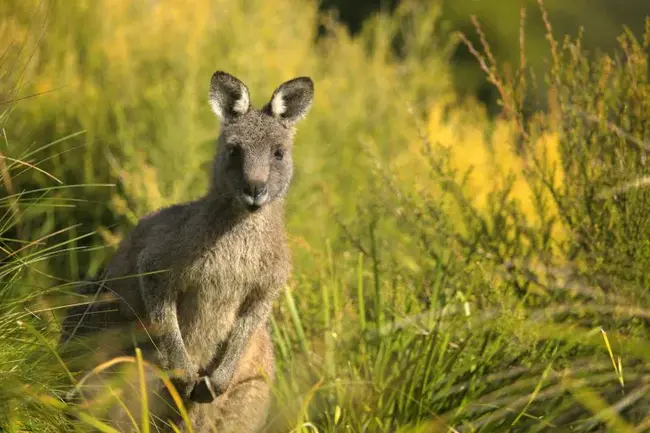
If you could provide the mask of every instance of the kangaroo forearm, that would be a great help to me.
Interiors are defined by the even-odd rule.
[[[158,340],[157,344],[164,367],[172,369],[187,369],[190,363],[188,354],[184,344],[177,317],[175,298],[172,292],[168,290],[159,274],[146,273],[148,263],[144,260],[141,264],[140,289],[143,303],[149,319],[152,329]]]
[[[175,369],[188,370],[190,367],[190,359],[181,336],[180,333],[171,331],[158,336],[157,341],[157,348],[159,352],[160,359],[162,366],[167,369]]]
[[[238,318],[231,332],[224,352],[220,363],[211,375],[212,381],[221,392],[225,391],[231,381],[240,359],[246,348],[253,334],[263,321],[268,314],[270,308],[264,302],[259,304],[243,312]]]
[[[189,357],[185,346],[177,319],[174,305],[155,304],[149,306],[150,310],[149,318],[155,335],[157,340],[157,344],[164,367],[172,369],[178,368],[185,369],[189,363]]]
[[[225,351],[222,357],[222,361],[211,375],[216,379],[220,379],[228,384],[231,379],[238,362],[254,330],[260,322],[253,317],[244,317],[237,321],[232,331],[229,339],[227,343]]]

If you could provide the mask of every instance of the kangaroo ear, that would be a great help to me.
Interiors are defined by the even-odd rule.
[[[264,107],[263,111],[268,114],[276,118],[287,126],[292,126],[300,120],[305,117],[311,106],[314,92],[314,84],[310,77],[298,77],[281,84],[274,92],[269,103]]]
[[[239,80],[230,74],[220,71],[216,71],[212,76],[210,86],[209,97],[209,101],[213,111],[222,121],[227,122],[233,119],[248,112],[250,105],[250,99],[247,87]]]

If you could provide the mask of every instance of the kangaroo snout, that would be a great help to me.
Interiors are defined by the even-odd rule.
[[[243,190],[243,197],[244,201],[251,209],[255,210],[265,204],[268,199],[268,192],[267,183],[263,181],[251,181],[246,184]]]

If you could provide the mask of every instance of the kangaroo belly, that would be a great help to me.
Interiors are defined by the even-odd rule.
[[[198,368],[206,367],[218,353],[233,328],[242,298],[243,289],[239,287],[223,288],[211,285],[207,287],[203,287],[199,290],[189,290],[178,305],[179,324],[185,345],[192,360]]]
[[[206,367],[220,351],[222,344],[228,339],[240,308],[251,288],[259,279],[259,265],[261,252],[249,245],[250,239],[241,236],[237,231],[225,237],[208,251],[195,259],[183,272],[180,279],[182,290],[177,307],[177,314],[184,342],[191,358],[199,368]],[[246,239],[245,244],[242,239]]]

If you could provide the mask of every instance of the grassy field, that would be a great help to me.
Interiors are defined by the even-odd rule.
[[[215,69],[227,70],[248,83],[254,104],[264,103],[278,83],[298,75],[310,75],[316,83],[315,104],[296,137],[296,173],[286,214],[295,267],[291,282],[275,307],[272,323],[278,370],[268,432],[633,432],[650,431],[649,310],[650,264],[650,81],[648,75],[649,20],[644,34],[621,34],[616,55],[586,53],[579,39],[556,36],[542,9],[531,7],[526,13],[544,23],[548,47],[547,70],[529,68],[523,26],[518,67],[500,67],[479,28],[475,45],[459,34],[440,32],[440,4],[404,1],[392,15],[375,15],[353,38],[334,17],[321,14],[313,1],[249,0],[195,0],[191,8],[177,0],[140,1],[112,0],[65,2],[6,0],[0,4],[0,204],[0,431],[69,432],[66,413],[76,412],[82,432],[99,422],[61,400],[75,380],[56,354],[60,298],[82,279],[96,274],[122,237],[145,212],[201,195],[219,127],[207,104],[208,79]],[[475,99],[455,94],[448,55],[465,42],[500,96],[501,113],[493,118]]]

